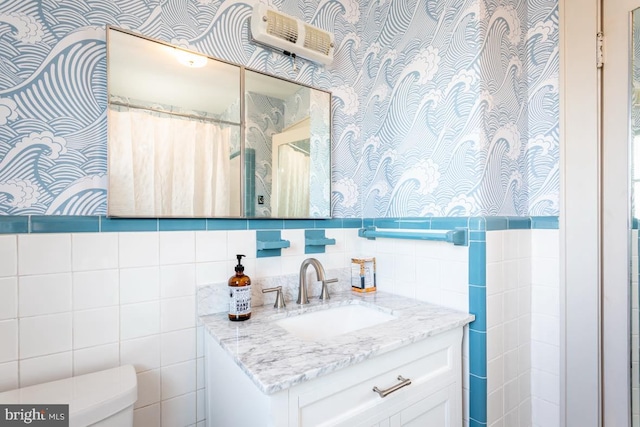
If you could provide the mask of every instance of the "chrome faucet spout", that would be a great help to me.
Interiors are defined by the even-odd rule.
[[[310,264],[316,271],[317,280],[323,282],[323,291],[321,296],[326,295],[325,299],[329,299],[328,293],[325,288],[325,284],[334,280],[329,281],[325,280],[325,272],[321,262],[314,258],[308,258],[303,261],[300,268],[299,287],[298,297],[296,302],[301,305],[309,303],[307,286],[306,281],[306,271]]]

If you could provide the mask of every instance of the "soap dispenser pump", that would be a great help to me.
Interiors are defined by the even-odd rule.
[[[235,267],[235,275],[228,280],[228,287],[230,299],[229,302],[229,311],[228,316],[230,321],[241,321],[248,320],[251,316],[251,282],[250,277],[244,274],[244,267],[241,263],[241,259],[246,256],[239,254],[236,255],[238,263]]]

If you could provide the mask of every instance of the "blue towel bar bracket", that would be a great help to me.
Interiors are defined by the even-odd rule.
[[[318,246],[335,245],[336,243],[336,239],[332,238],[325,238],[321,239],[306,239],[305,241],[305,245],[310,246]]]
[[[290,247],[290,241],[286,240],[280,240],[276,241],[258,241],[256,242],[257,250],[258,250],[281,249]]]
[[[256,232],[256,254],[258,258],[280,256],[281,254],[281,249],[290,248],[290,241],[281,238],[281,234],[280,230],[259,231]]]
[[[305,254],[312,254],[325,253],[325,246],[330,245],[336,245],[336,238],[327,238],[324,229],[315,229],[313,230],[305,230]]]

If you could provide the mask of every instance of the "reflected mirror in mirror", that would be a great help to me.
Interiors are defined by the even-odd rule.
[[[330,156],[330,93],[247,70],[245,76],[245,216],[250,217],[291,218],[330,218],[331,161]]]
[[[109,172],[108,215],[130,217],[241,217],[240,116],[240,67],[114,28],[107,28],[108,66],[108,168]]]
[[[632,11],[632,22],[631,89],[631,94],[629,98],[631,102],[631,121],[630,125],[631,145],[631,169],[630,173],[631,181],[631,199],[630,203],[632,223],[631,236],[632,259],[628,261],[630,266],[631,306],[631,355],[632,367],[631,371],[632,423],[633,427],[640,427],[640,374],[639,370],[640,350],[640,342],[639,338],[640,324],[638,297],[638,279],[639,275],[638,266],[638,249],[639,245],[638,234],[638,224],[640,217],[640,207],[637,202],[640,194],[640,8]]]

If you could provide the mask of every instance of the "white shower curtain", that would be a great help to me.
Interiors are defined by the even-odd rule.
[[[119,108],[110,110],[109,127],[109,214],[116,216],[155,217],[203,217],[226,216],[230,215],[230,163],[229,130],[209,121],[195,120],[142,110]]]
[[[278,147],[278,190],[277,217],[308,217],[309,213],[309,187],[310,189],[309,177],[310,157],[288,145],[282,145]]]

